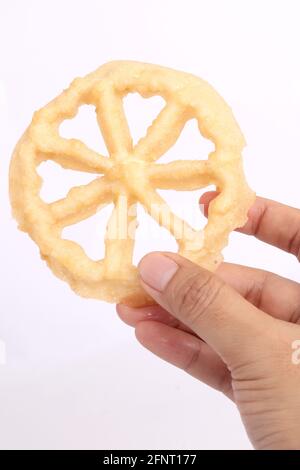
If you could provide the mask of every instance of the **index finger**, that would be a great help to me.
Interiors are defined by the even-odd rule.
[[[244,227],[237,229],[241,232],[255,237],[267,243],[275,246],[296,256],[300,262],[300,210],[266,198],[257,197],[255,202],[248,212],[248,220]],[[213,190],[202,195],[199,202],[204,206],[204,214],[207,216],[209,208],[209,203],[219,194]]]

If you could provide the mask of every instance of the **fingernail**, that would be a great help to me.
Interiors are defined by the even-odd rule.
[[[140,275],[142,279],[146,284],[155,289],[159,291],[163,291],[178,269],[178,265],[170,258],[162,254],[156,253],[151,254],[143,258],[139,264],[139,269]]]

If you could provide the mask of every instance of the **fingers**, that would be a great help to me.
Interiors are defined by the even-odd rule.
[[[237,360],[242,360],[250,355],[259,354],[265,350],[267,337],[274,319],[263,313],[244,299],[218,277],[178,255],[167,253],[151,253],[143,258],[139,265],[142,286],[164,309],[173,314],[176,318],[189,327],[215,350],[228,365]],[[252,348],[254,340],[256,347]]]
[[[216,273],[221,279],[232,287],[248,301],[260,309],[276,318],[289,322],[296,323],[300,322],[300,287],[298,283],[263,270],[227,263],[222,263],[217,269]],[[117,311],[121,319],[130,326],[136,326],[138,322],[148,320],[159,321],[175,328],[178,328],[193,334],[192,330],[166,311],[161,306],[156,305],[139,308],[133,308],[121,304],[117,306]]]
[[[134,308],[119,304],[116,308],[121,319],[127,324],[136,328],[136,336],[140,343],[157,356],[181,369],[210,386],[222,392],[227,396],[232,399],[231,377],[227,368],[223,362],[212,349],[199,338],[188,328],[171,315],[159,305],[140,308]]]
[[[222,263],[217,269],[216,274],[225,282],[236,290],[247,300],[260,309],[276,318],[290,322],[297,323],[300,318],[300,285],[295,282],[266,271],[238,265],[227,263]]]
[[[136,329],[136,336],[140,343],[156,355],[166,361],[182,369],[194,377],[200,380],[210,386],[222,392],[232,399],[233,398],[230,373],[224,363],[210,347],[198,338],[183,331],[174,328],[161,322],[151,321],[142,321],[137,324]]]
[[[171,327],[180,329],[194,334],[194,332],[189,328],[164,309],[159,305],[154,305],[138,308],[129,307],[119,303],[116,307],[117,312],[119,316],[124,322],[130,326],[136,327],[139,322],[152,320],[153,321],[158,321],[167,325]]]
[[[250,235],[253,235],[259,239],[269,244],[273,245],[294,255],[300,260],[300,210],[265,198],[257,197],[255,202],[248,212],[248,220],[245,226],[239,229],[240,232]],[[200,202],[203,206],[205,216],[208,212],[209,203],[217,196],[218,192],[207,192],[200,197]]]

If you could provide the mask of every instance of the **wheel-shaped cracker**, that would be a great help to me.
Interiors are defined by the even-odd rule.
[[[247,186],[242,169],[241,154],[244,144],[244,139],[229,107],[208,83],[192,75],[159,66],[135,62],[120,61],[106,64],[85,77],[75,79],[67,90],[35,114],[30,125],[16,147],[10,168],[10,190],[13,213],[19,223],[20,229],[26,231],[38,245],[42,256],[56,275],[68,282],[74,291],[83,296],[132,305],[143,305],[152,301],[139,286],[137,269],[132,263],[132,255],[134,246],[133,227],[136,218],[135,207],[139,201],[158,223],[167,228],[177,239],[180,254],[213,271],[222,259],[221,250],[227,245],[229,232],[245,223],[248,210],[254,199],[254,194]],[[132,228],[118,237],[105,236],[105,258],[100,261],[92,261],[77,243],[60,238],[63,228],[91,216],[101,207],[111,202],[115,205],[108,223],[107,235],[122,221]],[[210,205],[207,225],[203,231],[195,231],[168,210],[168,223],[162,213],[166,214],[166,204],[155,189],[194,190],[211,184],[216,185],[220,194]],[[35,169],[41,162],[50,158],[65,168],[102,174],[89,184],[72,188],[65,198],[49,204],[42,201],[39,195],[42,181]],[[59,126],[63,120],[74,117],[82,104],[92,104],[96,106],[97,119],[109,153],[109,158],[99,155],[79,140],[62,138],[59,134]],[[138,92],[144,97],[159,95],[165,99],[166,105],[149,128],[145,137],[133,146],[121,99],[129,92]],[[153,163],[175,143],[188,119],[196,118],[202,135],[215,143],[215,149],[206,160],[180,160],[165,164]],[[177,226],[187,228],[178,237]]]

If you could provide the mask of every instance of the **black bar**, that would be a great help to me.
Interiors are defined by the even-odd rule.
[[[265,464],[269,466],[278,464],[287,467],[296,468],[300,468],[300,456],[299,451],[236,451],[232,450],[228,451],[182,450],[135,450],[130,451],[126,450],[47,450],[43,451],[23,450],[3,450],[0,459],[11,465],[15,463],[23,465],[27,463],[31,465],[37,463],[40,468],[44,468],[44,465],[53,466],[66,463],[69,468],[95,469],[101,467],[121,465],[125,468],[137,468],[143,466],[150,468],[154,466],[178,465],[183,466],[191,466],[201,468],[208,468],[212,465],[220,463],[223,467],[227,461],[231,464],[236,462],[245,465],[253,463]],[[3,468],[9,468],[4,465]]]

